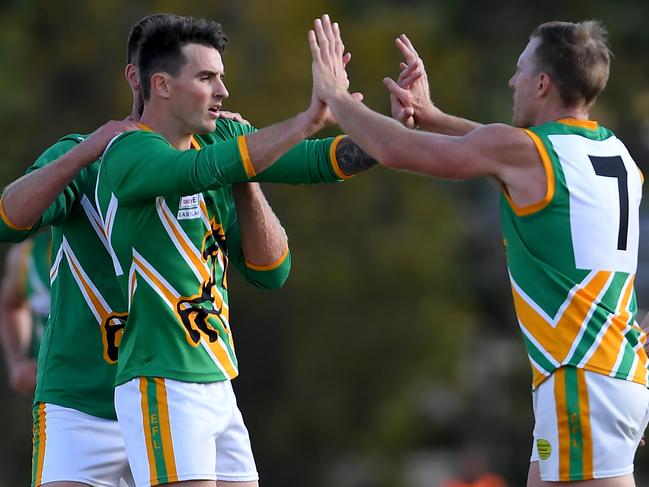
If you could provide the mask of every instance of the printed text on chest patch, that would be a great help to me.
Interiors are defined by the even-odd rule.
[[[184,196],[181,197],[179,203],[177,217],[178,220],[200,218],[199,202],[199,198],[198,194],[194,194],[196,195]]]

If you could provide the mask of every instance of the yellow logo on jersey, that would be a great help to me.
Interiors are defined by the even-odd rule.
[[[552,448],[548,440],[543,439],[539,439],[538,441],[537,439],[537,449],[541,460],[547,460],[551,455]]]

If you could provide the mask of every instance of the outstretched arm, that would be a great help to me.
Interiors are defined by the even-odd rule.
[[[315,95],[315,86],[309,107],[305,112],[299,114],[295,117],[263,129],[246,136],[246,142],[251,164],[256,174],[267,168],[299,141],[309,137],[326,126],[335,123],[335,119],[325,103]],[[344,46],[340,45],[340,53],[341,81],[345,87],[349,87],[349,82],[347,78],[346,67],[351,58],[351,53],[344,53]],[[351,93],[351,97],[356,100],[362,100],[362,93]],[[358,171],[347,174],[352,175]]]
[[[350,96],[341,73],[340,52],[342,42],[337,24],[332,24],[328,16],[315,21],[315,30],[309,32],[309,42],[313,58],[314,88],[316,95],[328,105],[344,131],[368,153],[376,158],[382,165],[437,177],[453,179],[464,179],[482,176],[494,176],[504,184],[515,202],[521,204],[539,201],[545,196],[546,183],[544,168],[533,141],[524,131],[502,124],[487,125],[474,130],[461,137],[436,134],[410,130],[394,120],[374,112]]]
[[[5,219],[18,230],[31,228],[46,210],[73,180],[84,167],[97,160],[111,139],[122,132],[139,128],[133,121],[110,121],[98,129],[86,139],[71,150],[62,155],[54,162],[23,176],[9,185],[3,192],[1,202]]]
[[[27,261],[27,256],[31,242],[26,242],[13,246],[8,253],[5,268],[5,273],[0,291],[0,326],[2,341],[2,346],[8,370],[11,387],[19,393],[26,394],[33,392],[36,380],[36,361],[28,356],[32,333],[32,320],[25,292],[25,277]]]

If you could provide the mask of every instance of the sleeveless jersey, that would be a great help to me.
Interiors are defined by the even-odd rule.
[[[45,326],[50,313],[50,302],[49,275],[51,248],[51,231],[48,230],[40,233],[30,240],[27,252],[25,266],[25,294],[30,310],[32,318],[32,336],[30,352],[30,356],[37,357]]]
[[[275,265],[260,267],[245,263],[230,185],[237,182],[266,181],[289,183],[335,182],[340,180],[333,155],[338,138],[302,142],[263,173],[255,174],[247,152],[244,135],[254,129],[235,122],[219,120],[215,134],[197,137],[193,150],[180,151],[171,146],[163,137],[150,131],[139,131],[123,134],[114,140],[104,153],[97,185],[97,202],[112,251],[118,282],[128,305],[128,316],[121,346],[116,383],[120,384],[137,377],[162,377],[188,382],[215,382],[234,378],[238,373],[228,301],[227,272],[229,262],[233,262],[248,281],[258,286],[268,288],[282,286],[290,267],[289,250]]]
[[[508,265],[516,313],[533,371],[533,386],[537,387],[559,367],[569,365],[609,376],[647,385],[647,356],[643,347],[646,338],[635,319],[637,309],[634,282],[637,262],[642,175],[624,145],[613,133],[594,122],[566,119],[530,128],[526,132],[534,141],[546,170],[547,192],[543,202],[523,208],[516,207],[505,191],[501,199],[501,210]]]

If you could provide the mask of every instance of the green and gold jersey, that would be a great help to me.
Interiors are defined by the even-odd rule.
[[[540,203],[524,208],[517,207],[505,192],[501,200],[501,213],[507,252],[507,259],[516,311],[533,371],[533,384],[536,388],[559,367],[569,365],[602,374],[647,385],[647,356],[643,347],[646,337],[635,320],[637,308],[634,287],[637,262],[642,175],[622,142],[612,133],[595,122],[566,119],[530,128],[526,132],[534,141],[546,169],[547,195]]]
[[[49,229],[38,234],[28,241],[25,258],[25,274],[24,281],[25,287],[24,294],[29,305],[32,319],[32,335],[30,351],[30,356],[37,358],[44,331],[50,312],[50,285],[49,276],[51,249],[51,233]]]
[[[51,313],[40,350],[35,402],[46,402],[72,408],[96,416],[115,419],[113,396],[116,368],[117,350],[121,337],[126,309],[126,301],[118,287],[113,268],[113,262],[94,202],[99,163],[93,163],[82,170],[74,180],[57,198],[32,228],[21,228],[13,225],[4,213],[0,198],[0,241],[22,241],[46,225],[52,225]],[[300,143],[275,164],[309,158],[313,163],[301,165],[294,164],[294,171],[287,174],[295,178],[291,182],[326,182],[343,178],[332,174],[342,174],[333,157],[320,158],[320,146],[329,147],[333,156],[336,142],[331,140],[320,143]],[[85,136],[73,134],[63,138],[44,152],[28,170],[30,172],[53,162],[84,140]],[[215,132],[203,138],[205,144],[250,132],[251,128],[237,124],[219,123]],[[250,272],[254,280],[255,269]],[[273,176],[273,171],[263,173]]]
[[[120,384],[139,376],[162,377],[189,382],[210,382],[231,379],[238,374],[228,306],[227,269],[231,260],[249,281],[261,287],[278,287],[284,282],[290,267],[288,250],[276,265],[260,268],[246,263],[242,251],[230,185],[237,182],[266,181],[285,183],[307,183],[334,182],[340,180],[334,154],[336,139],[305,141],[299,144],[264,172],[256,175],[248,157],[244,135],[255,129],[235,122],[219,119],[215,133],[194,138],[192,150],[180,151],[171,146],[163,137],[150,131],[135,131],[120,135],[110,144],[103,157],[97,185],[97,202],[111,250],[120,287],[128,305],[128,314],[121,346],[116,383]]]
[[[1,211],[0,240],[21,240],[44,225],[52,225],[52,249],[49,276],[51,287],[51,313],[43,337],[38,357],[37,382],[34,402],[45,402],[71,408],[100,417],[115,419],[113,400],[113,389],[118,347],[126,304],[116,284],[106,238],[102,232],[98,213],[94,206],[94,192],[99,163],[96,162],[84,168],[73,181],[57,198],[33,227],[29,229],[15,227]],[[33,171],[54,161],[84,140],[85,136],[70,134],[45,151],[27,171]]]

